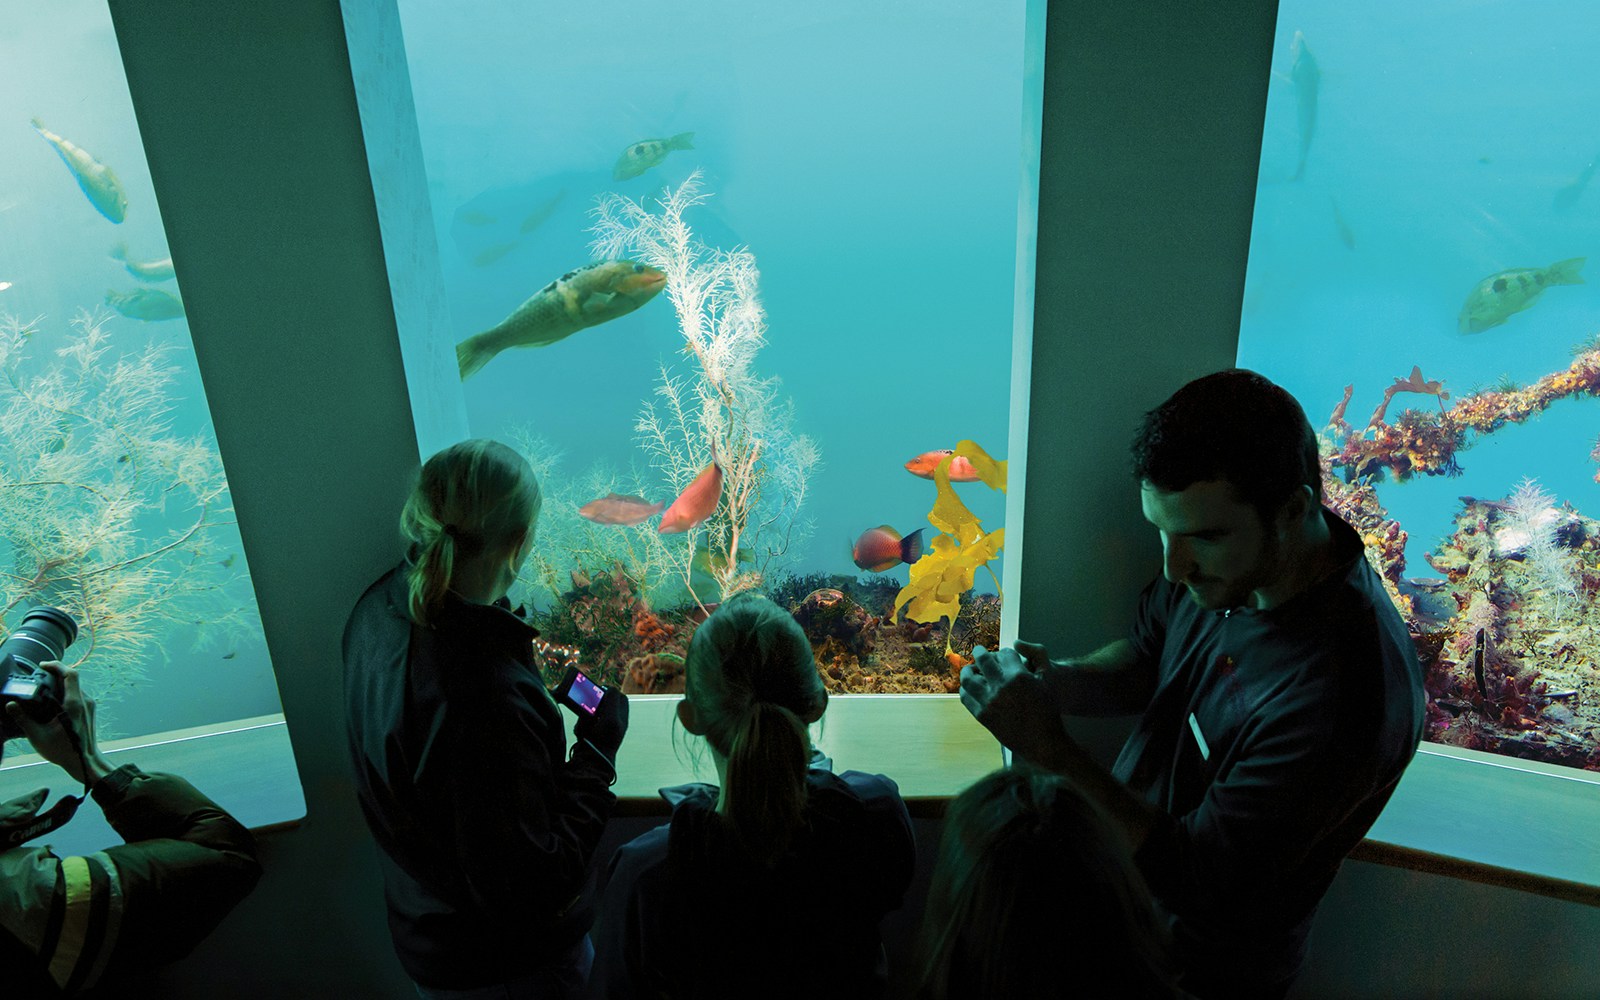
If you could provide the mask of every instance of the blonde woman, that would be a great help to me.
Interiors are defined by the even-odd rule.
[[[662,790],[673,807],[672,821],[624,845],[614,857],[596,930],[595,993],[611,998],[660,997],[871,997],[883,992],[885,969],[879,926],[882,916],[898,907],[914,870],[915,854],[909,816],[894,782],[882,775],[831,771],[831,762],[813,750],[807,728],[822,717],[827,701],[806,635],[786,610],[748,591],[723,603],[695,632],[686,659],[686,692],[677,713],[685,730],[706,740],[721,786],[697,784]]]
[[[543,686],[533,658],[534,629],[510,608],[506,595],[533,543],[540,502],[539,484],[527,462],[510,448],[489,440],[469,440],[448,448],[426,461],[400,519],[407,558],[368,589],[349,619],[344,638],[345,692],[349,737],[360,804],[380,850],[392,938],[402,964],[423,998],[561,998],[580,995],[592,958],[588,868],[612,806],[615,755],[627,726],[627,702],[620,692],[609,693],[596,716],[580,722],[570,757],[558,708]]]

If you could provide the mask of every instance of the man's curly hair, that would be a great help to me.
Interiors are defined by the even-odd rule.
[[[1300,485],[1309,486],[1319,505],[1322,500],[1321,473],[1316,436],[1299,403],[1287,391],[1256,372],[1235,368],[1199,378],[1182,387],[1157,408],[1147,412],[1131,447],[1134,479],[1168,492],[1179,492],[1198,482],[1221,480],[1230,484],[1239,500],[1252,506],[1265,523]]]

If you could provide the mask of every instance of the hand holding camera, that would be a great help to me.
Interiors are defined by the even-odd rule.
[[[62,694],[58,707],[42,721],[39,717],[42,700],[36,700],[33,707],[25,708],[23,702],[7,698],[4,706],[8,727],[17,731],[29,741],[40,756],[61,767],[78,782],[90,786],[114,769],[98,749],[95,732],[93,700],[82,694],[77,671],[52,660],[37,664],[37,670],[51,678],[51,686]]]
[[[627,732],[627,695],[613,688],[599,688],[603,695],[590,707],[583,703],[573,709],[578,715],[578,725],[573,726],[573,735],[586,740],[608,760],[614,762],[623,737]],[[580,682],[570,685],[576,695],[585,683],[590,683],[588,678],[579,673]]]

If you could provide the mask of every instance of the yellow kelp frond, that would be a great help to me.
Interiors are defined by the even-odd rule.
[[[1007,460],[996,461],[983,449],[972,440],[961,440],[957,445],[954,454],[968,459],[983,483],[1004,493],[1007,488]]]
[[[975,573],[999,553],[1003,546],[1004,528],[985,534],[979,518],[964,504],[951,486],[949,475],[952,461],[957,454],[968,459],[983,482],[1004,492],[1006,480],[1006,462],[994,460],[971,440],[962,440],[952,455],[945,457],[933,471],[937,496],[928,521],[942,533],[934,538],[928,551],[909,569],[910,583],[897,594],[893,617],[898,617],[901,607],[906,606],[909,618],[928,624],[944,616],[953,624],[960,610],[960,595],[973,587]]]
[[[949,535],[935,536],[929,552],[910,567],[910,583],[897,594],[893,616],[898,617],[901,607],[905,605],[908,618],[929,624],[944,616],[953,623],[959,612],[961,595],[973,587],[976,572],[1003,548],[1004,528],[985,534],[977,528],[975,520],[968,533],[970,540],[960,545]]]

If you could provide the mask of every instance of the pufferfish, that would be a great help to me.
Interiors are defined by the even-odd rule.
[[[1461,333],[1478,333],[1504,323],[1511,315],[1532,306],[1549,286],[1585,283],[1579,272],[1586,259],[1581,257],[1557,262],[1545,268],[1521,268],[1506,270],[1484,278],[1468,297],[1458,317],[1458,328]]]
[[[456,349],[461,378],[465,380],[503,350],[512,347],[547,346],[585,328],[594,326],[630,313],[658,294],[666,284],[666,274],[646,264],[621,259],[600,261],[579,268],[544,286],[495,327],[461,341]]]
[[[662,163],[671,151],[695,149],[692,143],[694,132],[683,132],[666,139],[652,139],[636,142],[625,149],[614,166],[613,178],[620,181],[633,178]]]

